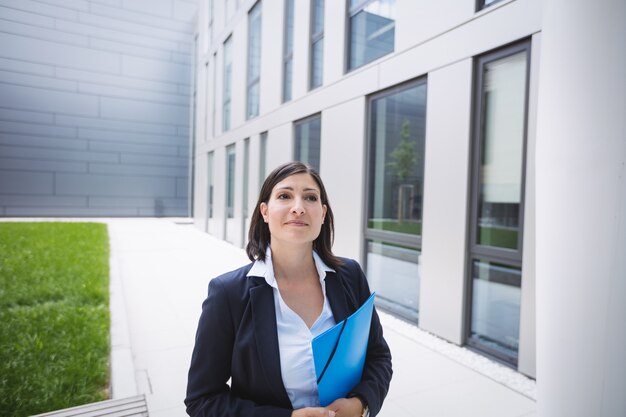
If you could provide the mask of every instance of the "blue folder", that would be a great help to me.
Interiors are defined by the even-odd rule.
[[[366,355],[375,296],[373,292],[359,309],[346,319],[314,338],[312,342],[315,369],[317,378],[319,398],[321,406],[326,406],[339,398],[343,398],[358,384],[361,379]]]

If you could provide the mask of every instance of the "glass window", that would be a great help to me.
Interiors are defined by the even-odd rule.
[[[522,196],[522,168],[525,126],[526,74],[526,52],[522,52],[483,65],[482,109],[483,113],[481,154],[479,178],[479,198],[477,244],[513,249],[519,248],[520,218],[520,204]]]
[[[243,212],[243,219],[246,219],[248,216],[248,204],[249,182],[249,159],[250,139],[246,138],[244,141],[244,158],[243,167],[244,171],[243,176],[243,206],[242,204]]]
[[[312,89],[316,88],[322,85],[323,81],[323,51],[324,29],[324,0],[312,0],[312,4],[311,39],[310,73],[310,83],[309,88]]]
[[[475,74],[477,86],[474,107],[473,158],[469,253],[470,284],[469,289],[470,326],[467,337],[467,344],[511,364],[517,364],[520,313],[524,184],[524,171],[528,75],[530,44],[526,42],[477,57]]]
[[[234,218],[234,210],[235,188],[235,144],[226,147],[226,155],[227,159],[226,164],[226,206],[227,218]]]
[[[521,268],[497,263],[484,259],[474,259],[471,266],[472,280],[472,312],[469,338],[472,344],[488,348],[490,351],[497,352],[499,357],[511,362],[516,362],[519,343],[519,339],[521,287]]]
[[[284,38],[283,55],[283,76],[282,97],[282,101],[285,102],[292,100],[292,83],[293,77],[292,73],[293,69],[293,42],[294,20],[294,0],[285,0]]]
[[[204,100],[205,104],[203,113],[204,121],[204,141],[207,141],[209,137],[209,97],[212,93],[209,88],[210,84],[210,73],[209,62],[206,62],[205,67],[205,71],[204,78],[206,83],[205,86],[205,95]]]
[[[231,112],[232,76],[232,35],[225,40],[223,47],[224,50],[223,55],[223,101],[222,128],[224,132],[230,130]]]
[[[214,203],[213,199],[214,185],[214,178],[213,174],[214,170],[213,165],[214,155],[213,151],[207,154],[207,218],[213,218],[213,207]]]
[[[426,113],[426,80],[419,80],[373,96],[369,103],[369,135],[367,194],[367,220],[365,232],[367,255],[366,271],[372,289],[378,292],[381,305],[413,321],[417,321],[419,310],[420,265],[422,218],[422,206],[424,182],[425,119]]]
[[[388,243],[371,239],[367,244],[367,273],[369,284],[377,293],[377,302],[386,307],[400,313],[405,317],[417,320],[420,283],[420,258],[421,252],[417,249],[401,245]]]
[[[321,127],[321,117],[319,114],[303,120],[295,122],[295,145],[294,160],[300,161],[309,165],[319,172],[320,166],[320,149]]]
[[[259,188],[260,190],[267,174],[267,141],[268,133],[263,131],[260,135],[260,147],[259,158],[260,158],[259,165]]]
[[[395,40],[395,0],[351,0],[349,12],[349,52],[348,71],[357,68],[394,51]]]
[[[211,109],[212,114],[211,115],[212,137],[216,137],[216,100],[217,92],[216,94],[217,88],[217,72],[216,68],[217,62],[217,51],[213,55],[213,70],[212,91],[211,98],[212,102]]]
[[[250,11],[248,15],[248,66],[247,89],[247,119],[257,116],[259,112],[260,84],[261,50],[261,3],[259,0]]]
[[[425,111],[426,101],[426,84],[422,82],[372,100],[370,118],[370,194],[368,216],[368,229],[415,235],[421,235],[422,223],[422,199],[424,183]]]
[[[477,10],[481,10],[491,5],[500,1],[502,0],[477,0]]]

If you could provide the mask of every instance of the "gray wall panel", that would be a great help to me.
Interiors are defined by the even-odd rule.
[[[138,164],[160,165],[167,166],[178,166],[182,167],[187,165],[187,159],[182,157],[167,157],[150,155],[132,154],[121,154],[121,163]]]
[[[0,98],[2,107],[27,110],[44,111],[86,116],[98,116],[98,98],[91,95],[81,95],[77,94],[31,87],[27,87],[8,84],[0,84]]]
[[[0,120],[17,121],[24,121],[32,123],[47,123],[51,124],[54,123],[54,115],[51,113],[38,112],[18,110],[4,108],[0,108]]]
[[[188,214],[188,153],[191,92],[190,81],[193,35],[192,16],[195,10],[195,0],[40,0],[0,0],[0,216],[183,216]]]
[[[14,134],[0,133],[0,144],[5,145],[11,145],[46,148],[61,149],[75,149],[73,150],[81,149],[86,150],[88,146],[87,141],[83,140],[41,136]]]
[[[139,209],[135,208],[129,208],[109,207],[105,208],[77,207],[41,207],[23,206],[21,207],[6,207],[4,215],[9,217],[28,216],[40,217],[45,216],[50,216],[59,217],[68,216],[68,211],[71,210],[71,216],[98,217],[107,217],[111,216],[124,217],[133,217],[141,215]]]
[[[53,174],[48,173],[44,173],[9,171],[0,171],[0,194],[53,194],[54,181]]]
[[[25,24],[17,22],[5,21],[2,22],[2,30],[7,33],[26,36],[32,38],[56,42],[62,44],[87,47],[89,44],[89,39],[87,36],[74,34],[65,32],[60,32],[54,29],[32,27],[30,24]]]
[[[89,172],[92,173],[122,175],[154,176],[169,177],[186,177],[188,173],[188,169],[185,165],[180,167],[157,165],[153,166],[149,165],[137,165],[107,164],[101,164],[93,163],[89,165]],[[2,161],[0,158],[0,169],[2,166]]]
[[[3,133],[15,135],[46,135],[52,137],[77,137],[77,129],[70,127],[64,127],[47,124],[40,124],[23,122],[5,121],[0,120],[0,134]]]
[[[85,162],[57,161],[28,159],[8,158],[0,158],[0,170],[34,171],[53,172],[75,172],[88,173],[88,164]]]
[[[0,79],[3,83],[7,83],[33,87],[41,87],[49,89],[68,91],[72,91],[74,92],[78,90],[78,83],[74,81],[61,80],[48,76],[33,75],[16,72],[4,71],[0,71]]]
[[[106,152],[99,152],[79,151],[56,149],[35,148],[12,146],[8,146],[0,145],[0,157],[11,158],[37,159],[63,161],[104,162],[112,162],[117,163],[119,160],[119,155],[116,153]]]
[[[7,194],[5,195],[0,195],[0,205],[8,207],[19,207],[23,206],[30,207],[78,207],[82,206],[87,207],[87,197],[72,197],[50,196],[37,195],[33,196],[29,195],[13,195]]]
[[[144,154],[157,155],[177,156],[177,147],[173,146],[145,145],[132,144],[108,142],[103,142],[91,141],[89,144],[89,150],[108,151],[123,152]]]
[[[94,50],[89,48],[60,43],[6,33],[0,33],[0,45],[2,45],[2,55],[7,58],[36,62],[60,66],[68,66],[72,68],[82,69],[100,72],[118,73],[120,66],[121,57],[117,54],[103,51]]]
[[[78,196],[100,196],[123,197],[176,197],[175,183],[175,179],[129,176],[85,175],[60,173],[56,175],[56,183],[55,187],[57,195]]]
[[[78,135],[80,138],[97,140],[105,140],[113,142],[136,143],[143,144],[181,145],[189,140],[187,138],[174,135],[161,135],[129,129],[125,131],[79,128]]]
[[[53,17],[71,19],[77,18],[78,14],[78,10],[73,10],[73,8],[58,7],[30,0],[0,0],[0,5],[37,14]]]
[[[179,91],[178,87],[177,80],[161,81],[163,82],[132,78],[114,74],[97,73],[75,69],[61,68],[56,69],[56,76],[60,78],[72,80],[83,81],[107,85],[131,88],[133,89],[164,92],[175,94],[189,94],[188,88],[186,91]]]
[[[57,125],[71,126],[75,126],[79,127],[79,136],[83,137],[82,134],[89,131],[89,129],[82,129],[83,127],[100,129],[104,129],[103,133],[110,133],[110,131],[129,132],[135,132],[153,136],[150,134],[171,135],[176,135],[176,126],[159,124],[124,121],[105,119],[96,119],[84,117],[79,117],[56,115],[55,120]],[[166,138],[166,143],[170,139]],[[0,115],[2,114],[0,110]]]
[[[0,69],[7,69],[13,71],[17,71],[30,74],[51,75],[55,75],[55,70],[54,66],[29,62],[22,61],[18,61],[1,57],[0,58]]]

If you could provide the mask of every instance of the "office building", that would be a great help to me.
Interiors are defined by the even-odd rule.
[[[327,187],[336,219],[335,253],[359,259],[379,300],[379,306],[448,341],[475,350],[537,380],[539,416],[617,416],[626,414],[626,326],[622,323],[626,313],[626,174],[626,127],[623,120],[626,113],[626,5],[623,1],[499,0],[418,2],[410,0],[247,0],[202,0],[199,7],[197,29],[194,219],[198,227],[237,246],[245,246],[248,225],[260,184],[268,172],[285,161],[300,160],[318,169]]]

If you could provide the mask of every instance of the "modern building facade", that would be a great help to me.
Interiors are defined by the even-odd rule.
[[[24,0],[0,2],[0,216],[186,216],[190,213],[189,157],[191,78],[195,0],[93,0],[49,1]]]
[[[360,260],[381,307],[450,342],[470,348],[538,380],[540,416],[624,415],[626,405],[615,389],[626,389],[626,330],[614,318],[592,342],[574,332],[582,323],[593,327],[602,315],[588,312],[611,297],[604,318],[623,312],[626,301],[624,260],[615,254],[626,252],[624,167],[626,151],[625,112],[625,4],[617,0],[602,0],[587,18],[588,4],[580,0],[450,0],[434,2],[403,0],[200,0],[196,70],[194,216],[197,227],[243,248],[258,189],[266,174],[280,163],[298,159],[318,169],[326,184],[336,219],[335,253]],[[568,280],[593,269],[579,249],[577,260],[564,259],[577,238],[563,218],[580,226],[581,219],[571,219],[566,202],[594,194],[596,204],[612,204],[615,229],[600,234],[612,243],[586,249],[610,264],[593,285],[594,305],[580,298],[590,284]],[[590,133],[595,119],[586,119],[582,105],[573,119],[566,115],[578,80],[566,74],[570,65],[599,107],[589,114],[606,122],[597,140],[609,150],[596,160],[583,140],[568,144],[567,139]],[[583,162],[610,166],[612,170],[598,171],[598,183],[611,184],[604,194],[565,187],[567,169],[581,169]],[[588,392],[573,374],[577,371],[597,386],[611,386]],[[593,52],[594,62],[571,51],[572,34],[583,52]],[[598,80],[594,66],[610,64],[609,78]],[[556,363],[572,371],[571,380],[562,385]],[[573,301],[560,298],[574,295],[588,308],[581,314]],[[559,155],[555,144],[560,144],[576,162]],[[572,264],[567,269],[555,264],[556,259]],[[555,172],[550,157],[559,163]],[[558,356],[561,350],[576,353]]]

